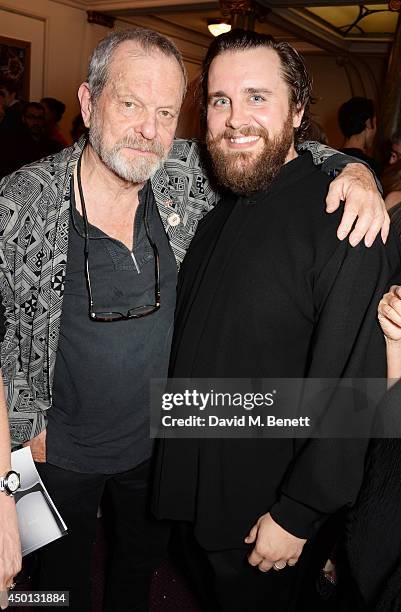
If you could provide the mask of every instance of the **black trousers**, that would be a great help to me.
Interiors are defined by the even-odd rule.
[[[148,509],[148,499],[150,471],[150,460],[131,470],[113,475],[82,474],[62,469],[46,463],[36,465],[43,481],[68,528],[68,534],[39,550],[39,568],[38,583],[34,587],[39,590],[70,590],[70,612],[91,612],[91,573],[93,546],[95,540],[97,511],[101,499],[107,528],[106,532],[110,543],[108,565],[106,575],[104,610],[108,612],[144,612],[149,610],[149,597],[152,572],[165,556],[170,531],[167,523],[154,520]]]
[[[296,588],[298,575],[298,567],[288,567],[279,571],[271,570],[265,573],[249,565],[244,550],[226,550],[226,551],[208,552],[207,556],[214,576],[214,588],[219,609],[225,612],[256,612],[260,611],[285,612],[294,610],[294,592]]]
[[[178,567],[185,576],[198,599],[204,612],[305,612],[333,612],[338,609],[321,599],[316,590],[316,582],[319,572],[327,558],[326,541],[319,543],[316,537],[307,543],[297,564],[279,571],[272,569],[266,574],[248,564],[247,555],[251,549],[229,549],[217,551],[208,551],[200,546],[193,534],[192,524],[186,523],[177,523],[174,528],[173,553]]]

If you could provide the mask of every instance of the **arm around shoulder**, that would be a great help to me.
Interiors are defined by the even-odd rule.
[[[350,244],[355,247],[363,238],[366,246],[370,247],[380,232],[383,243],[387,240],[390,222],[380,191],[382,186],[367,164],[358,159],[343,154],[327,146],[317,142],[307,141],[298,148],[308,150],[312,155],[315,164],[321,164],[322,170],[334,178],[330,186],[326,201],[326,210],[330,213],[338,209],[341,202],[345,202],[344,213],[337,234],[339,239],[342,240],[349,235]]]

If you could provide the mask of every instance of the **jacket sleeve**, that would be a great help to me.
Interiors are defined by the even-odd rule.
[[[321,165],[321,170],[334,179],[348,163],[359,163],[364,165],[371,171],[372,171],[368,164],[362,160],[342,153],[328,146],[315,141],[305,141],[296,148],[299,150],[308,150],[311,154],[315,165]],[[383,192],[381,184],[375,173],[372,172],[374,178],[378,189],[382,194]]]
[[[386,378],[385,344],[377,318],[377,304],[389,285],[400,280],[400,248],[396,236],[392,233],[385,248],[379,238],[369,250],[363,245],[353,248],[348,245],[347,241],[341,242],[316,279],[314,292],[316,317],[307,378]],[[281,495],[271,509],[271,515],[283,528],[297,536],[307,538],[321,519],[345,506],[354,504],[363,478],[366,449],[369,441],[365,438],[352,439],[348,438],[336,439],[311,438],[307,442],[298,440],[298,450],[281,490]],[[336,410],[336,400],[329,404],[328,410]]]
[[[2,305],[0,312],[2,326],[0,342],[1,368],[9,414],[10,431],[12,446],[18,445],[40,432],[45,427],[46,413],[36,406],[32,398],[26,374],[22,367],[21,342],[21,330],[18,316],[20,305],[19,291],[17,285],[21,279],[23,255],[18,248],[18,242],[26,241],[25,227],[21,222],[22,210],[26,199],[29,205],[29,196],[33,191],[28,191],[27,182],[21,171],[4,178],[0,183],[0,293]]]

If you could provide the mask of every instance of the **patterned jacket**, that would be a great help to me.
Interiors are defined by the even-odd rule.
[[[22,168],[0,182],[0,289],[5,310],[6,331],[1,347],[1,364],[9,415],[12,444],[20,444],[41,432],[46,426],[46,411],[52,406],[52,385],[59,334],[67,256],[70,197],[70,179],[85,142],[81,140],[72,147]],[[198,146],[195,141],[175,140],[168,160],[151,180],[159,212],[178,265],[183,259],[200,219],[215,205],[217,198],[202,168]],[[321,163],[336,152],[316,143],[304,144],[312,152],[315,163]],[[173,212],[178,213],[180,222],[174,227],[168,219]]]

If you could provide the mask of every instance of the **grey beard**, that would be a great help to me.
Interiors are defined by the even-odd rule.
[[[97,125],[97,121],[94,121],[89,131],[89,142],[101,160],[112,172],[125,181],[130,182],[135,184],[144,182],[153,176],[158,169],[162,167],[167,155],[159,141],[148,141],[144,139],[127,137],[117,142],[111,149],[106,149],[104,145],[102,135]],[[139,148],[145,151],[149,151],[155,153],[156,157],[139,157],[132,162],[127,161],[120,153],[121,149],[126,147]]]

